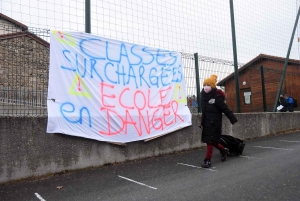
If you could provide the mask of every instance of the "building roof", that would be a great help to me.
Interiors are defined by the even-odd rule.
[[[263,59],[266,59],[276,61],[285,62],[285,58],[281,57],[279,57],[263,54],[259,54],[258,56],[248,62],[238,69],[238,71],[239,73],[243,71],[249,67],[253,65],[253,63],[257,62]],[[224,86],[226,81],[235,76],[233,75],[235,74],[234,72],[232,73],[217,83],[217,86]],[[300,65],[300,60],[288,59],[289,64],[296,64]]]
[[[14,33],[4,34],[0,35],[0,40],[7,39],[15,38],[25,36],[29,37],[48,48],[50,48],[50,44],[46,41],[34,34],[28,31],[28,27],[25,25],[5,15],[1,13],[0,14],[0,19],[2,19],[7,21],[13,24],[21,29],[22,31]]]
[[[25,25],[7,16],[1,13],[0,14],[0,19],[2,19],[8,21],[13,24],[17,26],[18,27],[19,27],[24,31],[28,30],[28,27]]]
[[[19,32],[15,33],[7,34],[0,35],[0,40],[5,39],[17,38],[20,37],[25,36],[29,37],[33,39],[39,43],[43,45],[48,48],[50,48],[50,44],[46,41],[42,39],[36,35],[27,31],[23,31],[25,32]]]

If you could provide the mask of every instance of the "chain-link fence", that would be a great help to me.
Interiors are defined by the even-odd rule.
[[[49,44],[46,40],[49,36],[49,32],[41,29],[30,29],[24,28],[18,29],[18,27],[2,23],[0,26],[0,32],[5,33],[0,35],[0,115],[16,115],[20,116],[29,115],[46,115],[46,108],[49,62]]]
[[[0,35],[0,52],[1,58],[0,63],[1,67],[0,100],[1,115],[17,115],[21,116],[32,115],[46,115],[48,78],[49,62],[49,44],[47,41],[50,34],[48,30],[34,28],[30,28],[23,30],[16,31],[15,27],[0,26],[0,30],[6,31],[8,33]],[[195,60],[194,54],[186,53],[181,53],[185,79],[188,105],[193,113],[198,111],[196,79]],[[199,56],[200,76],[200,81],[207,77],[213,72],[219,75],[219,79],[223,78],[233,71],[233,62],[207,57]]]
[[[218,74],[218,80],[221,80],[234,71],[233,63],[231,22],[229,1],[182,1],[161,0],[141,1],[135,0],[115,1],[106,0],[102,1],[91,1],[91,33],[98,35],[138,44],[181,52],[185,78],[188,103],[192,108],[197,98],[195,63],[194,53],[198,52],[199,64],[199,80],[201,85],[205,77],[213,73]],[[0,115],[46,115],[46,100],[48,80],[49,54],[49,29],[85,32],[85,0],[79,0],[38,0],[27,1],[17,0],[1,0],[0,5],[0,13],[10,19],[0,18]],[[248,62],[261,53],[285,58],[300,0],[290,1],[283,1],[271,0],[265,1],[251,0],[234,1],[234,9],[237,47],[237,52],[239,67]],[[299,44],[297,40],[299,33],[297,29],[290,56],[293,59],[299,59]]]

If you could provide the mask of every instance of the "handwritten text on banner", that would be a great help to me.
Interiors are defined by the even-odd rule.
[[[187,126],[191,125],[191,115],[186,103],[185,84],[180,54],[179,53],[132,44],[84,33],[51,31],[49,84],[48,91],[48,118],[47,133],[60,133],[103,141],[124,143],[134,141],[143,140],[168,133]]]

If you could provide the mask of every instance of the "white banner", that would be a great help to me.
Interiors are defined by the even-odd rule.
[[[191,114],[187,106],[184,78],[180,53],[137,45],[85,33],[52,31],[50,41],[50,65],[48,95],[48,118],[47,133],[60,133],[103,141],[124,143],[134,141],[143,140],[168,133],[187,126],[191,125]]]

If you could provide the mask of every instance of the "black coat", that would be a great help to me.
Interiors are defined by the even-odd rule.
[[[214,88],[208,93],[207,93],[202,89],[201,93],[201,97],[202,117],[201,124],[203,129],[202,134],[202,142],[214,144],[219,143],[221,134],[222,134],[222,113],[224,113],[230,121],[232,124],[236,122],[237,122],[237,120],[235,116],[231,110],[230,110],[225,102],[225,93],[218,89]]]
[[[284,97],[280,97],[279,100],[279,105],[282,105],[284,107],[280,110],[278,111],[282,112],[286,112],[287,110],[287,106],[286,99]]]

